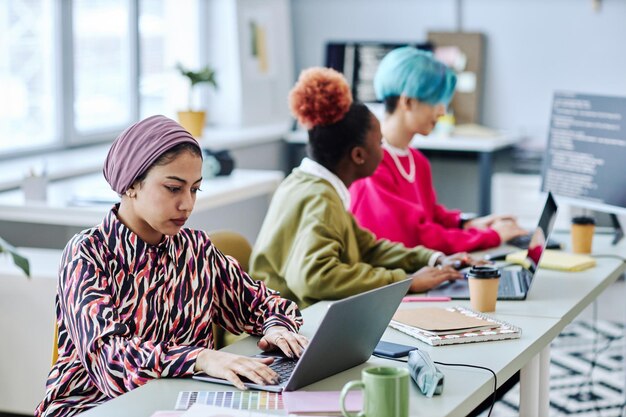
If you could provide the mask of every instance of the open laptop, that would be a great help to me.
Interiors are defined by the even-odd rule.
[[[408,279],[336,301],[329,305],[325,315],[306,349],[298,360],[281,357],[276,359],[270,366],[281,376],[281,382],[276,385],[259,385],[242,379],[247,387],[271,392],[293,391],[365,362],[371,355],[403,298],[408,291],[412,280]],[[192,378],[204,381],[232,385],[229,381],[204,375],[199,373]]]
[[[498,296],[498,300],[522,300],[526,299],[539,264],[541,257],[547,246],[550,234],[553,228],[556,219],[557,211],[557,205],[551,193],[549,192],[537,227],[533,233],[528,249],[526,261],[527,266],[514,269],[505,269],[501,271],[501,276],[499,285]],[[449,281],[428,292],[428,296],[447,296],[453,299],[469,299],[469,289],[467,280],[462,279],[450,282]]]

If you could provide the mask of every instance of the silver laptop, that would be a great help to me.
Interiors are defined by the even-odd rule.
[[[330,304],[319,326],[299,360],[279,357],[269,366],[281,376],[281,382],[276,385],[259,385],[242,379],[247,387],[271,392],[293,391],[365,362],[371,355],[403,298],[408,291],[412,280],[408,279],[336,301]],[[209,382],[232,385],[229,381],[208,376],[204,374],[197,374],[192,378]]]
[[[528,268],[517,266],[516,269],[503,269],[499,285],[498,296],[498,300],[522,300],[526,299],[539,264],[541,257],[547,246],[549,237],[555,223],[557,212],[557,205],[551,193],[549,192],[537,227],[533,233],[528,247],[527,258]],[[428,292],[428,296],[447,296],[453,299],[469,299],[469,290],[467,280],[449,281]]]

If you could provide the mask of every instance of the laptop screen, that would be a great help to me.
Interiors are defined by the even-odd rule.
[[[534,274],[546,247],[549,236],[552,230],[556,219],[557,211],[557,205],[551,193],[548,193],[547,200],[543,210],[537,227],[533,233],[528,247],[527,258],[529,266],[528,268],[531,273]]]

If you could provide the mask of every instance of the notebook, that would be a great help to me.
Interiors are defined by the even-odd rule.
[[[581,254],[575,254],[554,250],[546,250],[541,259],[540,264],[541,268],[573,272],[580,271],[590,268],[596,265],[595,259],[590,256]],[[507,255],[506,260],[508,262],[527,265],[527,255],[526,251],[520,251]]]
[[[231,409],[208,405],[200,404],[194,404],[191,408],[184,413],[181,417],[274,417],[274,414],[254,412],[247,410],[241,410]]]
[[[501,275],[498,292],[498,300],[522,300],[526,299],[536,273],[538,266],[543,254],[546,250],[547,243],[555,222],[558,208],[556,203],[551,193],[548,193],[544,207],[537,226],[531,240],[524,265],[515,269],[505,269],[501,271]],[[454,299],[469,299],[469,288],[467,280],[448,281],[428,292],[428,296],[448,296]]]
[[[390,327],[407,334],[433,346],[468,343],[512,339],[520,338],[522,332],[520,328],[489,316],[463,307],[456,306],[447,308],[401,310],[395,315],[390,323]],[[432,331],[432,327],[447,328],[451,330],[447,332],[442,330],[436,333]],[[410,324],[424,323],[427,319],[432,322],[425,325],[426,329]],[[422,317],[422,310],[431,310]]]
[[[416,310],[400,310],[393,316],[393,320],[410,326],[416,327],[433,334],[454,334],[474,331],[491,329],[499,326],[498,324],[475,317],[462,314],[453,309],[435,308],[419,308],[419,314],[416,314]]]
[[[284,358],[278,358],[269,366],[281,375],[281,383],[274,385],[260,385],[249,382],[244,382],[248,387],[271,392],[294,391],[312,383],[365,362],[369,358],[410,286],[412,278],[352,296],[329,304],[325,315],[299,360]],[[192,376],[195,380],[231,385],[229,381],[202,374]],[[284,368],[289,372],[285,376],[279,368]]]

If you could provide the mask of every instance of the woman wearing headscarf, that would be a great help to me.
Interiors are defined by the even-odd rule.
[[[378,120],[363,103],[353,102],[348,84],[340,74],[328,68],[312,68],[302,72],[290,95],[290,110],[308,130],[308,156],[281,184],[274,195],[251,256],[251,276],[280,291],[282,295],[297,302],[301,308],[322,300],[339,299],[412,277],[411,291],[418,292],[430,289],[445,281],[461,278],[461,274],[448,265],[456,262],[474,262],[463,253],[451,258],[422,246],[409,249],[400,244],[377,239],[368,231],[360,228],[348,210],[351,198],[347,188],[355,181],[373,174],[381,159],[381,135]]]
[[[264,350],[279,348],[288,356],[299,356],[308,340],[296,333],[302,322],[297,306],[248,276],[234,259],[223,255],[213,246],[206,232],[182,228],[192,211],[201,182],[202,154],[197,141],[177,123],[163,116],[153,116],[135,124],[122,133],[112,145],[104,164],[104,177],[121,197],[121,202],[113,207],[100,225],[75,235],[65,248],[60,267],[56,309],[58,329],[58,359],[50,371],[45,398],[34,413],[38,416],[71,416],[145,384],[152,379],[166,377],[189,377],[197,371],[228,380],[243,389],[240,375],[260,384],[276,382],[277,374],[268,367],[273,359],[255,359],[213,350],[212,323],[236,334],[243,332],[261,336],[259,347]]]
[[[382,123],[383,147],[383,156],[381,164],[372,176],[355,182],[350,189],[351,199],[351,210],[361,226],[371,231],[378,237],[402,243],[408,247],[424,245],[447,254],[484,249],[496,246],[514,237],[526,234],[517,224],[511,216],[499,216],[493,215],[472,219],[463,219],[459,210],[450,210],[438,202],[432,179],[431,167],[427,159],[420,151],[409,146],[415,134],[426,135],[431,133],[439,117],[445,114],[446,107],[453,95],[456,82],[456,75],[443,64],[435,60],[430,53],[409,46],[392,50],[381,61],[374,80],[375,93],[385,106],[385,117]]]

